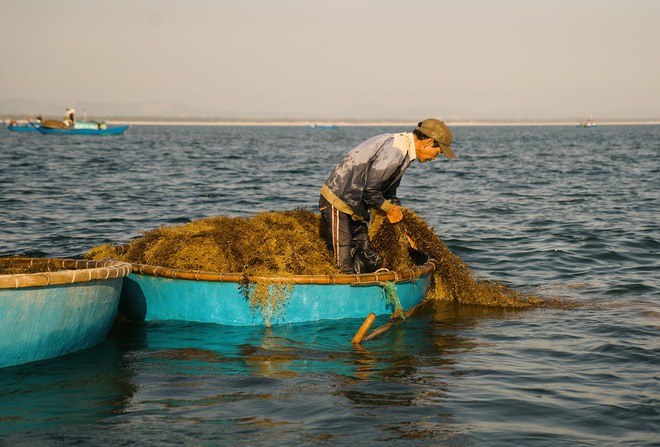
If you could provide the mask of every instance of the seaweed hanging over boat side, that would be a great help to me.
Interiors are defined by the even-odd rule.
[[[428,299],[453,300],[463,303],[490,306],[515,307],[546,306],[547,302],[542,298],[526,295],[509,288],[498,282],[479,278],[462,259],[452,253],[442,241],[439,235],[420,217],[409,209],[403,209],[404,218],[400,223],[392,224],[382,216],[376,218],[381,220],[377,225],[373,239],[381,251],[389,252],[393,250],[401,252],[410,248],[411,243],[415,245],[415,250],[426,254],[436,261],[436,269],[434,273],[434,282],[427,296]]]

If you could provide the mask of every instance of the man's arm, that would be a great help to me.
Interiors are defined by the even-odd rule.
[[[368,171],[363,195],[363,199],[369,207],[381,209],[387,213],[394,202],[387,199],[381,189],[395,177],[401,164],[405,161],[405,157],[399,150],[391,146],[389,147],[383,147],[374,158]],[[392,185],[395,193],[400,180],[400,178]],[[389,197],[392,197],[391,188],[384,193]],[[398,206],[398,199],[395,198]]]

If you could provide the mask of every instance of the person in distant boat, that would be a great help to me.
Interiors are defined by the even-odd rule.
[[[410,133],[386,134],[374,136],[352,149],[334,169],[320,191],[319,203],[327,246],[342,272],[348,274],[373,272],[382,266],[382,258],[372,246],[368,236],[368,225],[371,207],[385,212],[390,222],[397,223],[403,218],[400,202],[396,195],[396,190],[404,172],[415,159],[422,163],[435,159],[441,152],[446,158],[456,158],[451,146],[453,136],[452,131],[444,122],[431,118],[423,121]]]
[[[67,123],[70,127],[74,127],[75,123],[75,109],[69,107],[66,111],[66,117]]]

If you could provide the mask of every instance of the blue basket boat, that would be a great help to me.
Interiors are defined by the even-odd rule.
[[[181,270],[142,264],[133,264],[131,274],[125,278],[118,313],[132,320],[178,320],[215,323],[236,326],[283,324],[352,318],[364,319],[370,312],[379,315],[391,314],[398,309],[406,311],[423,301],[432,281],[432,273],[436,267],[435,261],[431,260],[417,267],[397,272],[389,270],[370,274],[348,275],[300,275],[269,277],[246,277],[242,275],[189,270]],[[259,289],[268,292],[266,299],[255,299]]]
[[[0,367],[12,366],[55,357],[95,346],[105,340],[116,317],[123,278],[131,272],[131,264],[107,259],[99,261],[43,258],[0,258]]]

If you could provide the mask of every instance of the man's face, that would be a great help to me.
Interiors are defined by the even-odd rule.
[[[436,144],[434,140],[430,138],[422,141],[420,145],[416,149],[416,154],[418,159],[421,164],[427,161],[433,160],[437,157],[440,152],[440,148]]]

